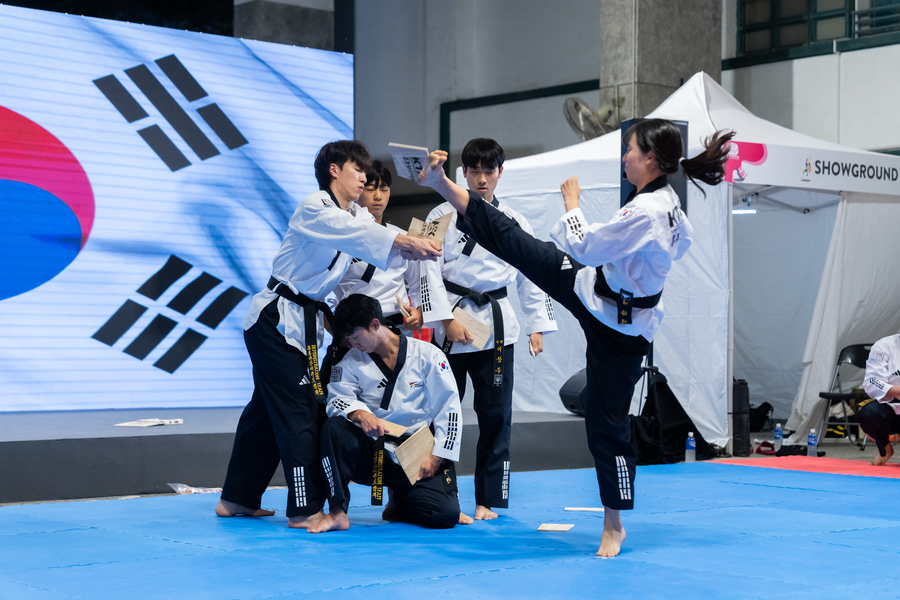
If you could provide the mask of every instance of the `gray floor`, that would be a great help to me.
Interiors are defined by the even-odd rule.
[[[0,442],[148,436],[223,433],[233,433],[243,408],[239,407],[215,408],[139,409],[0,413]],[[535,423],[581,421],[579,417],[567,414],[513,411],[513,423]],[[115,427],[119,423],[148,418],[171,419],[183,419],[183,425],[160,426],[144,428]],[[463,407],[463,424],[476,424],[477,420],[474,410]]]

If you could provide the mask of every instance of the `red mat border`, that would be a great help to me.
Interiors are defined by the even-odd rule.
[[[797,456],[785,456],[783,457],[774,457],[747,459],[735,459],[717,460],[716,464],[725,464],[798,471],[837,474],[868,477],[895,478],[900,479],[900,463],[889,463],[883,466],[874,466],[865,461],[819,457]]]

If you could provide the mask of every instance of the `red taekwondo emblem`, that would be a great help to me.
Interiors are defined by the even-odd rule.
[[[0,106],[0,265],[0,301],[32,290],[55,277],[74,260],[88,239],[94,220],[94,198],[88,177],[77,159],[63,143],[40,125],[17,113]]]

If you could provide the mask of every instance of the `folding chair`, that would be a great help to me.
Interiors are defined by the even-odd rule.
[[[855,443],[855,438],[849,434],[851,425],[857,426],[857,437],[859,433],[858,424],[849,422],[848,403],[863,400],[868,396],[863,392],[844,391],[841,381],[841,373],[843,365],[850,365],[864,371],[872,344],[858,344],[845,347],[840,352],[835,368],[830,391],[820,392],[819,397],[827,401],[824,417],[818,430],[820,438],[824,438],[829,425],[844,425],[847,439],[850,443]],[[839,403],[842,408],[843,420],[831,416],[831,407]]]

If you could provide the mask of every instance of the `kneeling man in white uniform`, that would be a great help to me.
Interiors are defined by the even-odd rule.
[[[372,504],[381,504],[382,486],[389,488],[389,501],[383,512],[383,519],[407,522],[430,528],[451,528],[458,523],[472,522],[470,518],[460,514],[454,462],[458,461],[462,427],[460,400],[454,377],[444,354],[434,345],[398,334],[386,327],[379,301],[361,294],[354,294],[342,300],[335,311],[334,333],[347,338],[352,348],[332,370],[328,388],[327,419],[320,437],[322,463],[329,495],[330,514],[307,530],[313,533],[348,529],[349,481],[372,486]],[[425,426],[432,429],[434,441],[433,453],[422,461],[415,484],[411,484],[401,466],[394,462],[391,449]],[[408,427],[402,438],[387,437],[384,421]]]

